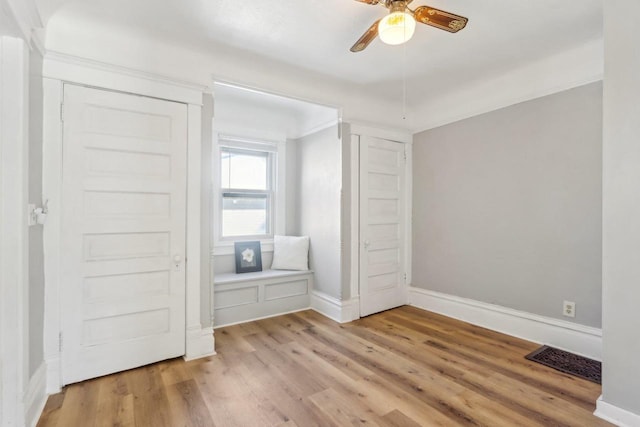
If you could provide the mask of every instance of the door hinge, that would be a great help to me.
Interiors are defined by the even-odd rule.
[[[62,352],[63,348],[63,335],[61,331],[59,334],[59,352]]]
[[[403,153],[403,155],[405,163],[406,163],[407,159],[407,157],[406,148]]]
[[[406,285],[407,281],[407,273],[404,273],[403,276],[404,282]]]
[[[64,122],[64,103],[61,103],[60,106],[60,118],[61,122]]]

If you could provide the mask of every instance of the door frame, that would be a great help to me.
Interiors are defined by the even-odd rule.
[[[202,134],[202,98],[207,88],[139,71],[55,53],[45,55],[43,71],[44,113],[43,134],[43,199],[48,201],[49,213],[44,232],[45,272],[44,354],[47,376],[47,393],[57,393],[62,387],[61,356],[62,337],[61,332],[60,269],[62,170],[62,157],[63,132],[62,119],[65,84],[73,84],[187,104],[187,146],[186,275],[185,299],[186,309],[185,334],[186,338],[184,359],[190,360],[215,354],[212,326],[201,320],[210,318],[210,313],[202,313],[201,300],[205,303],[204,311],[210,310],[207,297],[201,298],[202,288],[208,286],[209,277],[201,277],[201,246]]]
[[[350,214],[351,256],[350,297],[357,309],[356,319],[360,317],[360,262],[362,243],[360,238],[360,136],[368,136],[396,142],[404,144],[407,158],[406,162],[405,193],[405,252],[404,268],[407,276],[404,285],[408,305],[408,291],[412,281],[411,271],[412,259],[412,190],[413,186],[412,161],[413,136],[410,132],[394,129],[382,129],[356,123],[351,123],[350,128],[351,137],[350,158],[351,216]]]
[[[0,362],[0,425],[21,425],[25,423],[25,409],[24,398],[29,382],[29,284],[28,273],[29,269],[27,210],[28,196],[28,117],[28,86],[29,52],[26,42],[19,38],[0,35],[0,143],[0,186],[2,193],[0,204]]]

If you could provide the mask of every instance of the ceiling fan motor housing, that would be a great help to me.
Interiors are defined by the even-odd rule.
[[[404,12],[406,9],[407,2],[403,0],[387,0],[386,5],[389,9],[390,13],[399,12]]]

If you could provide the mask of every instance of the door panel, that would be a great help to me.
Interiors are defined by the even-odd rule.
[[[182,355],[185,351],[185,277],[186,173],[187,109],[183,104],[65,84],[64,95],[62,262],[62,342],[63,383],[67,384]]]
[[[403,144],[385,140],[362,136],[360,142],[360,309],[362,317],[368,315],[404,304],[406,300],[404,239],[405,227],[404,222],[406,205],[405,196],[405,176],[406,172],[405,149]]]

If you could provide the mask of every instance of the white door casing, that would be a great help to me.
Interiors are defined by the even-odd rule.
[[[360,272],[359,276],[360,294],[360,315],[364,316],[402,305],[407,302],[406,279],[406,229],[406,180],[407,164],[404,144],[387,140],[362,135],[360,139],[360,183],[359,187],[360,199]]]
[[[29,326],[28,321],[29,281],[27,208],[28,198],[28,66],[29,51],[26,43],[20,38],[0,36],[0,312],[0,425],[20,425],[24,423],[25,408],[23,398],[29,382]]]
[[[187,106],[179,103],[65,84],[64,93],[61,266],[62,382],[67,384],[185,354],[185,257],[187,142]]]

